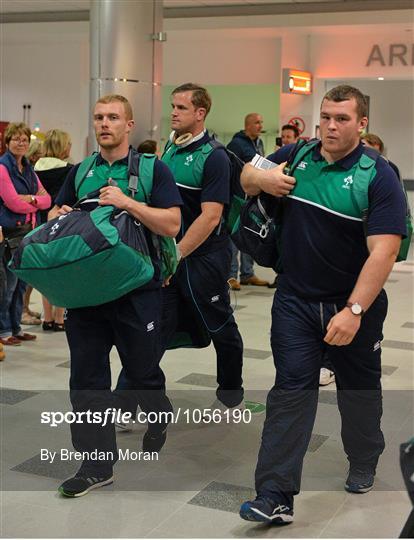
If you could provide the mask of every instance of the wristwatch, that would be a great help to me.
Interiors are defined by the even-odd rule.
[[[351,302],[347,302],[346,305],[346,307],[350,308],[351,312],[355,315],[357,316],[361,316],[365,313],[360,304],[356,302],[352,303]]]

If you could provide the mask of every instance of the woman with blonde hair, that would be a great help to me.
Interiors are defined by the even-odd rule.
[[[48,210],[54,206],[56,197],[68,173],[72,167],[68,162],[71,149],[71,139],[69,133],[56,129],[52,129],[46,133],[46,136],[43,144],[44,156],[38,160],[35,166],[35,170],[52,199],[50,208],[41,213],[41,223],[46,222]],[[43,296],[42,298],[43,302],[44,318],[42,327],[44,331],[64,331],[64,307],[53,307],[48,300]]]
[[[32,138],[30,142],[29,148],[26,154],[26,158],[27,158],[33,167],[34,167],[36,163],[44,154],[43,147],[43,143],[40,139],[36,138]]]

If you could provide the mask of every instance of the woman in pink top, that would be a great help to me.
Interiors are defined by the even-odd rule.
[[[6,252],[2,262],[5,266],[6,280],[3,297],[0,307],[0,342],[6,345],[20,345],[22,341],[29,341],[35,339],[35,335],[23,333],[20,324],[23,306],[23,297],[26,285],[7,269],[7,263],[13,252],[18,246],[25,234],[37,225],[37,210],[49,208],[51,201],[50,197],[46,192],[25,156],[30,142],[31,131],[24,123],[10,123],[6,129],[4,138],[7,151],[0,159],[0,223],[2,227],[6,243]]]

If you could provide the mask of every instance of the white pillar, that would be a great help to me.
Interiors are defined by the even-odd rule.
[[[162,41],[164,37],[162,33],[162,0],[91,0],[90,21],[90,112],[91,120],[89,134],[89,150],[97,149],[92,122],[92,113],[95,102],[99,97],[111,93],[121,94],[129,100],[133,110],[136,126],[130,138],[131,143],[135,146],[143,140],[150,138],[159,140],[161,111]]]

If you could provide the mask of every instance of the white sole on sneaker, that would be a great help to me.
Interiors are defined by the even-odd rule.
[[[372,490],[374,486],[372,485],[368,487],[364,488],[359,488],[356,490],[351,489],[349,485],[345,484],[345,489],[348,493],[357,494],[364,494]]]
[[[112,477],[101,482],[97,483],[94,484],[90,486],[85,490],[79,493],[72,495],[65,493],[60,487],[58,490],[60,494],[68,498],[77,498],[85,495],[89,493],[91,490],[105,486],[113,483],[113,475]]]
[[[320,386],[326,386],[334,382],[335,382],[335,374],[330,370],[326,368],[321,368],[320,372],[319,385]]]
[[[289,523],[293,522],[293,516],[292,516],[288,514],[276,514],[272,516],[269,516],[265,514],[259,510],[255,508],[251,508],[251,511],[255,513],[262,518],[263,521],[267,521],[271,523]]]

